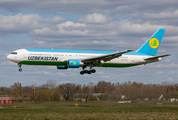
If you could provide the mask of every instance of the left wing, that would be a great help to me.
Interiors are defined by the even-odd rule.
[[[109,61],[115,58],[117,58],[121,56],[122,56],[122,54],[133,51],[134,50],[124,50],[126,51],[118,52],[114,53],[100,56],[91,58],[83,59],[81,61],[86,64],[91,63],[98,63],[99,62],[100,64],[100,61],[105,61],[103,62]]]

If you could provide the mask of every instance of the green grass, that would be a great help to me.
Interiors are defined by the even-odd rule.
[[[156,103],[132,103],[128,104],[108,103],[99,103],[95,102],[89,103],[78,103],[79,105],[78,107],[74,107],[74,103],[65,103],[59,102],[61,103],[36,103],[38,104],[32,103],[14,103],[10,105],[4,105],[0,104],[1,107],[4,106],[5,108],[0,108],[0,120],[33,120],[57,120],[61,119],[64,120],[76,120],[80,119],[85,120],[99,120],[97,119],[106,120],[124,119],[128,120],[132,119],[139,120],[137,119],[143,120],[148,119],[157,120],[178,119],[178,103],[163,103],[163,105],[156,105]],[[13,107],[16,106],[16,108]]]

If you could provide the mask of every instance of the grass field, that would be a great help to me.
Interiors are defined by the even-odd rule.
[[[4,105],[0,104],[0,106],[5,108],[0,108],[0,120],[61,120],[59,119],[66,120],[80,120],[78,119],[87,120],[99,120],[97,119],[106,120],[113,120],[120,119],[127,120],[132,119],[139,120],[137,119],[144,120],[146,119],[151,120],[157,120],[178,119],[178,103],[163,103],[163,105],[156,105],[156,103],[129,103],[125,104],[111,103],[99,103],[95,102],[91,103],[87,103],[78,103],[79,105],[78,107],[74,107],[74,103],[21,103],[14,103],[10,105]],[[16,106],[16,108],[13,107]]]

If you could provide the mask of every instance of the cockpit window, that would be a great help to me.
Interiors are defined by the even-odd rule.
[[[10,54],[17,54],[17,52],[13,52]]]

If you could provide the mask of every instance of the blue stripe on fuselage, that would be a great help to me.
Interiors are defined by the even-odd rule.
[[[109,54],[117,52],[115,51],[94,51],[80,50],[64,50],[50,49],[25,49],[32,52],[59,52],[72,53],[88,53],[101,54]]]
[[[80,50],[64,50],[50,49],[25,49],[31,52],[57,52],[72,53],[86,53],[91,54],[89,53],[96,54],[110,54],[118,52],[116,51],[94,51]],[[147,55],[145,54],[134,52],[129,52],[127,53],[122,54],[125,55]]]

